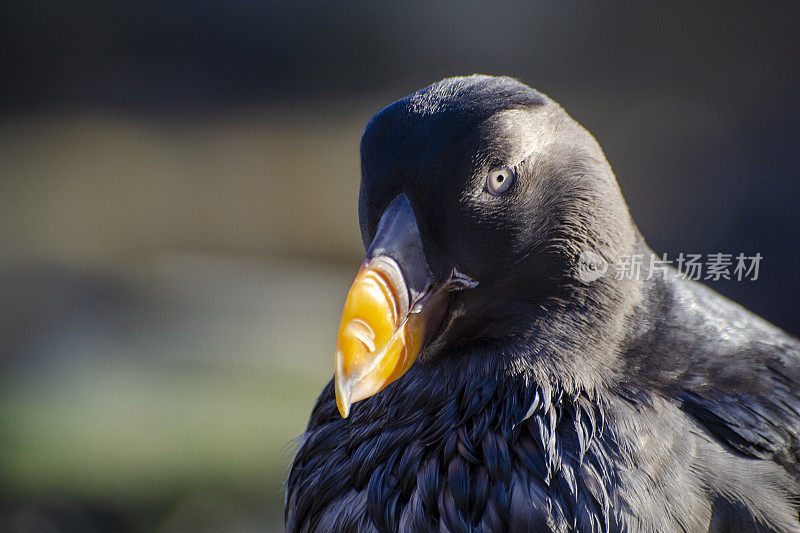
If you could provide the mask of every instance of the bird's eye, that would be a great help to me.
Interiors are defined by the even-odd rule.
[[[516,172],[514,168],[505,167],[505,168],[493,170],[487,175],[486,188],[488,192],[494,195],[500,195],[504,194],[510,189],[514,182],[516,177]]]

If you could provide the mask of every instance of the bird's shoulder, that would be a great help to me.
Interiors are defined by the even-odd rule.
[[[656,388],[675,401],[713,436],[732,450],[749,457],[774,461],[794,476],[800,476],[800,342],[796,339],[744,308],[703,285],[689,280],[674,278],[652,289],[649,295],[651,307],[645,327],[650,328],[627,353],[628,361],[636,360],[632,377]]]

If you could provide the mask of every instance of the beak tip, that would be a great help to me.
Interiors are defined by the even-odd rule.
[[[349,391],[345,391],[345,389],[338,373],[337,374],[335,380],[335,394],[337,407],[342,418],[348,418],[351,404]]]
[[[349,417],[350,405],[348,401],[344,400],[340,401],[337,397],[337,407],[342,418],[346,419]]]

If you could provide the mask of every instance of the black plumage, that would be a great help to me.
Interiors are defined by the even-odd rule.
[[[800,486],[800,342],[697,282],[684,279],[674,270],[648,277],[650,251],[631,219],[612,172],[595,140],[553,101],[513,79],[482,76],[445,79],[383,109],[368,124],[361,144],[362,170],[359,215],[365,249],[371,244],[380,216],[396,195],[405,193],[415,213],[426,259],[435,280],[446,280],[454,268],[479,282],[476,287],[452,293],[446,318],[437,335],[403,376],[372,397],[355,403],[348,419],[338,414],[332,382],[318,398],[286,484],[286,524],[289,531],[800,531],[797,502]],[[577,272],[580,254],[588,249],[613,267],[627,254],[642,254],[642,275],[632,280],[609,275],[587,282]],[[487,195],[483,184],[490,169],[514,165],[518,176],[509,195]]]

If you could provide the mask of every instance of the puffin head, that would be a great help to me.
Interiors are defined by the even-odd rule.
[[[359,199],[359,221],[366,257],[347,296],[338,335],[335,357],[335,391],[340,414],[347,418],[352,403],[372,396],[403,375],[416,362],[430,361],[466,346],[534,343],[547,327],[560,335],[550,335],[551,342],[571,343],[571,329],[592,318],[592,303],[615,299],[623,292],[614,277],[587,269],[616,263],[618,255],[630,250],[638,236],[607,160],[594,138],[548,97],[509,77],[476,76],[448,78],[397,101],[378,112],[367,125],[361,141],[361,183]],[[576,314],[567,308],[580,301],[583,310]]]

